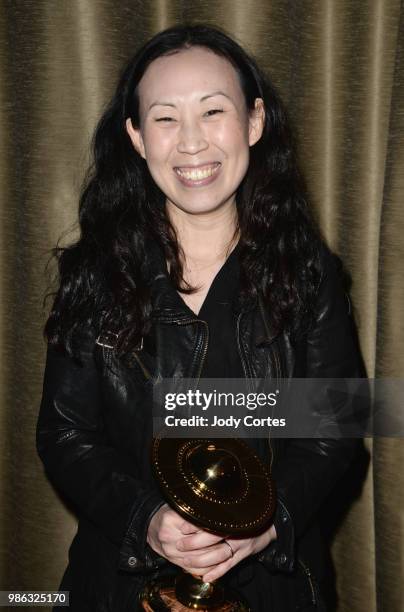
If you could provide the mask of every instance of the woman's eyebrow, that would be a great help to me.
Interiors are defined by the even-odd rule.
[[[229,99],[230,101],[234,101],[232,99],[229,95],[222,91],[219,90],[205,95],[200,98],[200,102],[204,101],[212,97],[220,95],[225,97]],[[148,110],[155,106],[167,106],[171,107],[176,108],[176,105],[174,103],[168,102],[159,101],[155,101],[149,106]]]
[[[208,94],[204,96],[200,99],[201,102],[211,97],[218,96],[216,95],[221,95],[227,98],[231,101],[233,101],[231,97],[229,95],[222,91],[219,90],[212,93]]]

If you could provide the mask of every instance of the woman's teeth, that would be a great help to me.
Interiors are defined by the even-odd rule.
[[[188,170],[177,168],[175,168],[175,172],[180,176],[188,180],[196,180],[194,181],[201,180],[207,178],[216,172],[220,166],[220,164],[215,164],[217,165],[207,167],[203,169],[198,169]]]

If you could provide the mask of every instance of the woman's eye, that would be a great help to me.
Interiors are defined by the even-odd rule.
[[[209,116],[211,116],[217,113],[222,113],[223,111],[223,109],[210,109],[212,110],[208,110],[205,114]]]
[[[155,119],[156,122],[175,122],[176,120],[175,118],[167,116],[163,117],[160,117]],[[205,116],[212,116],[218,113],[224,113],[223,109],[211,109],[204,113]]]

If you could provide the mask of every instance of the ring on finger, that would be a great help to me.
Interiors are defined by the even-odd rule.
[[[232,547],[230,543],[225,539],[223,541],[230,549],[231,554],[229,558],[229,559],[233,557],[234,556],[234,552]]]

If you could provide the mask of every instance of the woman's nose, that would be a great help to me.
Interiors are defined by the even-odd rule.
[[[178,139],[177,148],[179,152],[184,153],[194,154],[206,149],[208,146],[207,140],[198,122],[194,121],[189,121],[183,123],[178,134]]]

